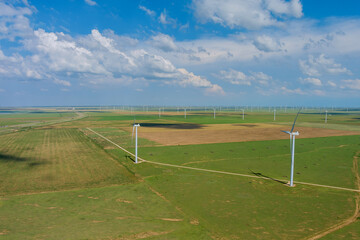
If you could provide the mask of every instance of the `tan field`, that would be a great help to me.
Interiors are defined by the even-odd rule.
[[[280,131],[285,130],[289,130],[290,126],[282,126],[270,124],[255,123],[253,124],[219,124],[197,125],[188,125],[184,124],[176,126],[169,127],[165,125],[159,127],[157,126],[149,126],[143,125],[139,131],[139,136],[164,145],[184,145],[195,144],[214,143],[235,142],[256,141],[269,140],[288,139],[290,136]],[[352,131],[345,131],[321,128],[301,127],[297,127],[294,131],[299,131],[300,135],[296,138],[307,138],[332,136],[353,135],[358,135],[360,132]],[[126,128],[127,131],[131,131],[131,128]]]

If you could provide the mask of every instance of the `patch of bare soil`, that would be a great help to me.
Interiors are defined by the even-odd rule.
[[[283,126],[268,124],[256,123],[258,124],[213,124],[205,125],[201,128],[187,129],[154,127],[148,128],[144,127],[139,130],[139,136],[164,145],[181,145],[200,144],[213,143],[236,142],[256,141],[269,140],[287,139],[289,138],[288,134],[282,133],[281,130],[289,130]],[[314,128],[306,127],[299,127],[294,130],[299,131],[300,135],[296,138],[309,138],[333,136],[352,135],[358,135],[360,132],[350,131],[345,131],[329,129]]]
[[[160,218],[160,220],[168,221],[175,222],[183,221],[183,219],[179,219],[169,218]]]
[[[174,230],[170,230],[170,231],[157,232],[151,231],[140,233],[125,237],[119,238],[117,239],[119,240],[142,239],[151,238],[149,237],[165,235],[172,232]]]

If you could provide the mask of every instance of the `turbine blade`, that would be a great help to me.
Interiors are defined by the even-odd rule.
[[[300,112],[301,112],[302,108],[303,107],[301,107],[298,112],[296,116],[293,124],[290,132],[292,133],[295,126],[296,121]]]
[[[133,124],[132,135],[131,142],[133,142],[133,139],[135,126]]]
[[[288,131],[280,131],[286,133],[290,135],[291,133]]]

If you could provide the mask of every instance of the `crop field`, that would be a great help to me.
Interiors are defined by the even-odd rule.
[[[295,130],[301,133],[296,139],[295,156],[295,188],[287,187],[290,173],[290,160],[289,137],[280,130],[290,130],[296,111],[279,112],[274,122],[273,112],[261,111],[247,112],[243,121],[242,113],[229,110],[219,111],[214,119],[211,111],[189,111],[185,120],[183,112],[172,111],[157,112],[122,111],[118,110],[82,112],[85,117],[43,126],[20,129],[16,132],[0,135],[0,238],[9,239],[332,239],[360,239],[359,219],[360,177],[359,165],[360,149],[360,112],[339,110],[328,114],[328,123],[324,124],[324,115],[310,110],[299,116]],[[134,152],[134,141],[131,135],[134,120],[139,123],[139,156],[146,161],[134,164],[134,157],[119,148]],[[28,119],[38,120],[43,117],[28,116]]]

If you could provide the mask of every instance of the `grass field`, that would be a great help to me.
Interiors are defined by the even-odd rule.
[[[0,136],[0,153],[1,151],[0,160],[0,190],[1,194],[21,193],[30,192],[55,190],[93,186],[98,186],[112,184],[120,184],[134,181],[134,176],[128,172],[125,168],[117,164],[114,164],[114,160],[105,153],[79,130],[73,129],[43,129],[41,130],[32,130]]]
[[[356,206],[359,202],[359,193],[299,184],[292,189],[285,185],[290,173],[290,159],[289,140],[272,138],[266,141],[230,142],[222,143],[167,146],[163,143],[144,138],[139,139],[139,155],[148,161],[176,165],[171,167],[145,162],[135,165],[131,156],[87,129],[91,129],[134,153],[134,143],[131,139],[131,126],[135,116],[114,111],[100,112],[86,112],[89,117],[35,128],[0,135],[0,238],[9,239],[307,239],[316,236],[355,216],[355,220],[337,230],[324,235],[323,239],[358,239],[360,235],[358,210]],[[355,189],[359,188],[358,158],[360,154],[360,133],[347,136],[337,136],[296,139],[295,181],[299,181]],[[162,115],[159,120],[157,112],[136,114],[136,121],[144,126],[139,128],[140,135],[146,125],[160,127],[164,133],[175,131],[185,126],[190,135],[197,129],[206,129],[205,124],[217,123],[221,129],[236,124],[273,124],[272,113],[264,112],[249,112],[244,122],[238,112],[224,111],[213,120],[210,112],[189,112],[186,120],[175,112]],[[298,124],[308,127],[337,129],[343,131],[355,131],[360,127],[357,112],[345,113],[329,115],[328,122],[331,127],[323,124],[322,116],[316,113],[300,115]],[[276,123],[289,126],[296,112],[278,114]],[[189,167],[236,173],[265,178],[253,178],[181,168]]]

